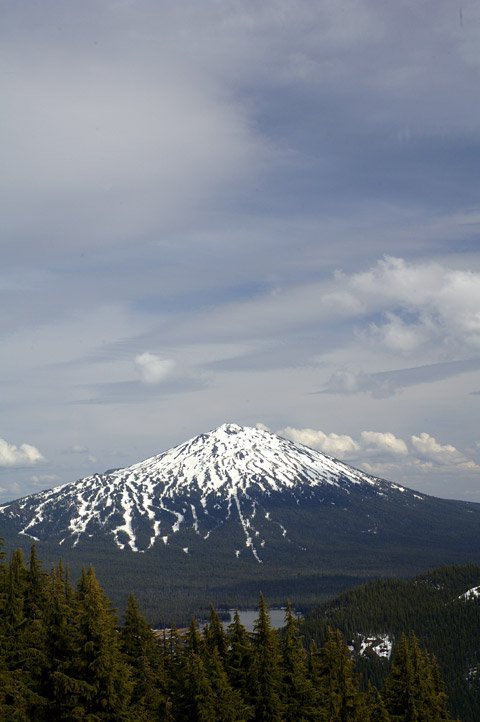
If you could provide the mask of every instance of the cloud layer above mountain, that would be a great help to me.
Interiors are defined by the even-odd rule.
[[[3,162],[0,285],[0,400],[5,441],[0,481],[5,499],[52,479],[67,481],[91,472],[135,462],[228,420],[286,430],[325,451],[431,493],[479,500],[480,294],[478,135],[479,121],[480,9],[472,0],[459,7],[446,0],[409,4],[294,0],[176,2],[89,0],[81,4],[30,0],[5,6],[1,28],[2,158]],[[42,461],[42,474],[24,470]]]

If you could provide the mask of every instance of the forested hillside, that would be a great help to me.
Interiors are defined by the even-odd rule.
[[[415,633],[422,645],[437,657],[453,711],[466,722],[478,722],[480,714],[480,598],[473,595],[463,596],[466,591],[480,585],[480,567],[475,565],[442,568],[409,580],[393,579],[377,580],[345,592],[334,600],[323,604],[307,614],[303,624],[303,631],[307,640],[323,645],[330,627],[339,628],[348,642],[357,652],[357,667],[365,680],[381,686],[389,668],[388,659],[375,653],[374,646],[387,636],[397,646],[402,634]]]
[[[144,620],[133,597],[129,601],[123,624],[119,624],[109,601],[99,585],[93,568],[84,570],[75,589],[61,563],[46,574],[33,548],[27,565],[19,551],[0,566],[1,615],[0,620],[0,718],[6,722],[102,722],[194,722],[374,722],[441,722],[451,719],[436,662],[412,636],[402,637],[394,660],[381,688],[370,685],[363,691],[350,651],[339,631],[328,630],[323,644],[304,646],[299,623],[289,606],[286,611],[284,630],[280,636],[271,627],[267,605],[261,596],[258,617],[252,635],[245,630],[237,613],[232,624],[225,630],[213,608],[209,622],[201,632],[195,620],[185,634],[170,630],[155,634]]]

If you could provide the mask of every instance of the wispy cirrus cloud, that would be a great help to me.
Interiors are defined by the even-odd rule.
[[[74,444],[94,451],[100,467],[109,467],[119,446],[133,462],[230,418],[248,424],[265,413],[272,428],[313,429],[313,440],[335,455],[361,453],[367,464],[407,464],[411,458],[436,478],[440,468],[414,450],[410,438],[419,418],[438,443],[465,450],[474,446],[479,363],[478,138],[480,103],[478,87],[480,10],[471,2],[462,4],[463,24],[450,0],[383,4],[370,0],[269,0],[259,3],[184,0],[180,3],[93,1],[81,4],[48,0],[28,4],[28,23],[23,3],[7,3],[1,25],[2,161],[9,171],[0,181],[3,200],[1,248],[0,389],[7,439],[35,438],[52,462],[46,473],[67,478],[83,474],[89,452],[62,453]],[[9,466],[7,475],[28,486],[22,467]],[[459,470],[452,465],[452,496]]]
[[[349,394],[366,393],[376,398],[385,398],[393,395],[402,389],[424,383],[432,383],[470,372],[480,370],[480,359],[475,358],[461,361],[444,362],[375,373],[356,372],[347,370],[340,370],[333,373],[328,380],[324,389],[317,393]]]

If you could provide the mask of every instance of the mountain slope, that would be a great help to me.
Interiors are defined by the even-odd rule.
[[[108,592],[120,606],[129,592],[134,591],[152,621],[184,621],[212,603],[232,605],[252,605],[261,589],[272,603],[283,603],[287,597],[304,606],[375,576],[405,576],[447,563],[480,562],[480,505],[431,497],[369,475],[325,455],[265,431],[227,424],[131,467],[95,475],[6,504],[0,508],[0,535],[6,539],[7,547],[28,547],[35,538],[45,560],[55,560],[60,552],[76,574],[83,564],[92,562]]]
[[[264,522],[277,525],[285,537],[289,532],[280,522],[271,519],[266,502],[271,495],[281,493],[298,504],[319,493],[324,496],[324,503],[334,505],[353,492],[381,496],[404,494],[412,502],[425,499],[422,495],[376,478],[320,453],[262,430],[226,424],[209,433],[200,435],[170,450],[127,468],[93,476],[21,499],[1,507],[0,512],[18,524],[20,532],[38,540],[52,540],[76,546],[81,539],[97,533],[110,533],[120,550],[127,547],[135,552],[148,550],[160,539],[165,543],[182,528],[190,528],[205,539],[217,528],[233,518],[241,524],[245,538],[245,545],[259,563],[266,540],[260,532],[257,516],[261,516]]]

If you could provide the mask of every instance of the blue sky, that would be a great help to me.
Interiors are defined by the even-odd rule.
[[[2,147],[0,313],[0,498],[7,500],[108,468],[128,465],[227,421],[267,427],[374,473],[432,494],[480,501],[480,92],[480,7],[473,1],[404,2],[267,0],[262,2],[88,0],[82,3],[49,1],[2,4],[1,45]]]

